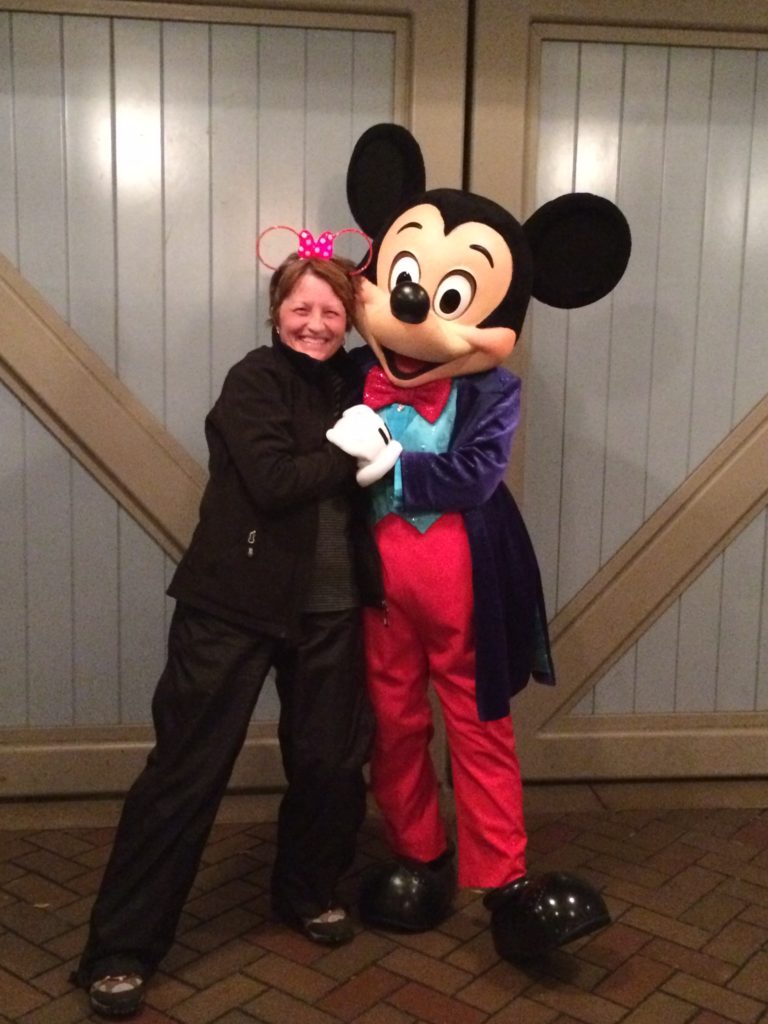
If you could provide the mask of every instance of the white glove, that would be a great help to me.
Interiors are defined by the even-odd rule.
[[[363,487],[369,486],[387,474],[394,466],[402,451],[402,445],[393,439],[383,419],[372,409],[364,405],[357,405],[346,409],[342,416],[326,433],[327,439],[348,454],[357,458],[358,463],[357,482]]]

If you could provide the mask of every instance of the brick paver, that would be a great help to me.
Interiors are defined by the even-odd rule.
[[[476,894],[458,893],[452,917],[425,935],[398,935],[360,928],[353,943],[333,951],[316,945],[269,919],[268,887],[275,839],[275,821],[215,826],[175,944],[150,986],[142,1024],[425,1024],[768,1024],[768,810],[735,809],[543,814],[529,822],[531,871],[555,868],[575,870],[602,888],[615,920],[609,927],[533,964],[514,965],[498,960],[488,928],[488,915]],[[68,979],[84,941],[89,911],[115,833],[112,828],[46,828],[43,820],[39,830],[0,830],[0,1024],[85,1024],[92,1021],[85,993],[73,989]],[[364,827],[358,861],[344,891],[354,901],[358,871],[388,854],[375,818]]]

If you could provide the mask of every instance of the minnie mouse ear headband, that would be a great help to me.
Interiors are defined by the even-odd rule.
[[[324,231],[315,239],[308,229],[297,230],[286,225],[274,225],[265,229],[259,234],[256,247],[257,256],[262,265],[271,270],[276,270],[277,266],[269,263],[264,259],[261,251],[262,241],[268,233],[280,230],[288,231],[295,235],[299,241],[297,253],[299,259],[307,259],[314,258],[324,260],[329,260],[333,258],[333,248],[335,239],[342,235],[352,233],[360,235],[365,241],[368,248],[367,257],[361,265],[349,272],[349,276],[359,275],[365,271],[371,262],[373,252],[372,241],[365,233],[356,228],[346,228],[336,232]]]

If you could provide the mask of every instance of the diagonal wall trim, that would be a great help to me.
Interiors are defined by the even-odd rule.
[[[0,255],[0,378],[76,458],[164,549],[172,557],[179,558],[191,536],[206,475],[202,468],[129,391],[4,256]]]
[[[768,503],[768,396],[747,415],[697,469],[554,619],[551,629],[558,680],[556,688],[530,687],[524,695],[526,725],[542,736],[564,735],[573,731],[564,716],[601,677]]]

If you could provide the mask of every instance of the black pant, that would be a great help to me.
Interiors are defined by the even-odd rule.
[[[373,721],[365,692],[359,610],[305,615],[302,639],[293,647],[179,604],[174,614],[168,640],[168,660],[152,702],[157,744],[127,796],[110,859],[92,912],[90,934],[76,977],[84,986],[117,961],[131,960],[144,974],[151,973],[171,946],[183,905],[193,884],[201,856],[269,668],[274,665],[281,704],[279,738],[288,787],[280,807],[277,853],[273,871],[272,900],[277,910],[298,916],[315,916],[331,906],[337,882],[353,860],[357,832],[365,814],[365,787],[362,770],[369,752]]]

